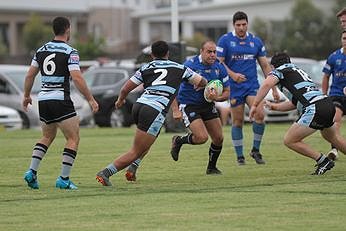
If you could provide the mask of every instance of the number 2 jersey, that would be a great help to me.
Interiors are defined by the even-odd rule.
[[[326,97],[321,91],[318,87],[311,79],[306,72],[301,69],[294,64],[288,63],[290,64],[285,64],[273,70],[271,74],[279,79],[278,87],[288,98],[292,103],[296,106],[299,113],[302,113],[304,108],[321,99]]]
[[[49,100],[70,100],[70,71],[75,70],[80,70],[79,63],[79,55],[76,49],[73,48],[69,45],[63,41],[54,40],[45,44],[37,50],[32,60],[31,65],[39,68],[41,75],[41,90],[38,95],[38,101]]]
[[[156,59],[149,63],[144,65],[131,77],[131,81],[138,85],[142,84],[143,82],[144,92],[139,99],[138,97],[137,102],[148,105],[165,114],[167,113],[172,102],[176,96],[179,89],[180,84],[183,80],[188,81],[196,75],[191,69],[175,62],[167,60]]]

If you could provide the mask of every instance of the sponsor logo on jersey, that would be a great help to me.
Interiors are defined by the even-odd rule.
[[[230,45],[231,47],[235,47],[236,46],[236,42],[232,41],[231,40]]]
[[[255,46],[254,42],[250,42],[250,46],[253,47]]]

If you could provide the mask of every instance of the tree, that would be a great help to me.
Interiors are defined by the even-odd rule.
[[[85,38],[78,38],[76,43],[73,46],[78,50],[80,58],[84,60],[90,60],[95,59],[98,57],[105,55],[106,52],[103,49],[105,42],[104,38],[96,39],[92,36],[91,37],[90,35]]]
[[[50,27],[44,24],[40,16],[36,14],[32,14],[29,19],[27,23],[25,25],[23,31],[23,36],[24,44],[27,49],[29,52],[33,52],[37,50],[43,43],[48,41],[48,40],[52,39],[53,33]]]

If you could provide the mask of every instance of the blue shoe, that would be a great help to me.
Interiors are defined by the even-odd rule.
[[[31,169],[26,172],[25,171],[24,178],[24,179],[27,183],[30,188],[35,189],[39,189],[39,185],[37,180],[37,176],[35,175]]]
[[[59,176],[56,181],[56,188],[65,189],[69,189],[74,190],[79,188],[70,180],[64,180]]]

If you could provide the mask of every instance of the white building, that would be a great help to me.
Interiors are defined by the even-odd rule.
[[[107,44],[107,52],[118,54],[137,52],[140,47],[148,44],[154,40],[159,39],[171,41],[171,0],[58,0],[0,0],[0,38],[8,47],[10,56],[24,56],[28,53],[23,46],[22,38],[23,28],[31,14],[35,13],[41,16],[47,24],[56,16],[66,16],[70,18],[72,23],[72,30],[80,36],[91,34],[97,37],[105,37]],[[281,20],[288,16],[295,0],[177,0],[179,4],[178,10],[179,32],[181,39],[191,38],[195,32],[201,32],[207,36],[214,39],[225,32],[233,30],[232,25],[232,16],[234,12],[241,10],[248,14],[250,30],[252,22],[256,17]],[[326,12],[331,11],[334,2],[327,0],[311,0],[315,5]]]

